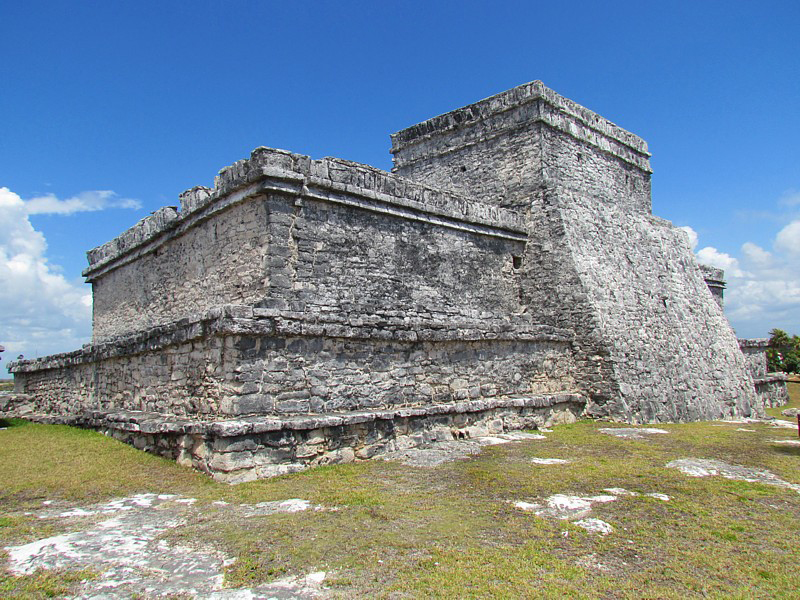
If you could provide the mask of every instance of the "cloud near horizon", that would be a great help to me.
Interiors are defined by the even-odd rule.
[[[94,191],[85,191],[62,201],[52,194],[32,198],[24,202],[25,209],[28,215],[52,214],[69,215],[79,212],[91,212],[114,208],[140,209],[143,205],[137,199],[121,198],[114,192],[110,190],[96,190]]]
[[[699,262],[725,270],[727,285],[725,296],[725,312],[739,337],[766,337],[772,328],[782,329],[800,335],[800,219],[794,219],[778,231],[774,238],[771,251],[749,241],[744,243],[736,257],[708,245],[697,250],[699,242],[697,233],[689,226],[681,227],[688,235]]]
[[[91,294],[80,279],[70,281],[62,275],[60,267],[49,262],[47,255],[47,242],[42,232],[35,230],[28,216],[46,214],[63,215],[114,208],[141,208],[141,203],[136,200],[120,198],[113,191],[87,191],[61,201],[53,194],[25,200],[7,188],[0,186],[0,303],[4,315],[0,323],[0,345],[5,346],[0,378],[5,377],[5,365],[22,353],[28,358],[77,349],[91,338]]]

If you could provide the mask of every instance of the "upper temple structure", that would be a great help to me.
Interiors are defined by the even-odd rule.
[[[393,173],[334,158],[317,159],[265,147],[220,172],[212,188],[196,187],[180,195],[180,208],[162,208],[107,244],[90,251],[85,275],[94,292],[93,343],[78,351],[12,364],[17,392],[27,396],[32,414],[97,429],[232,482],[294,471],[312,465],[363,459],[391,450],[444,440],[594,417],[635,423],[674,422],[762,415],[765,405],[781,401],[786,388],[780,376],[767,377],[762,346],[739,343],[722,310],[723,272],[698,266],[684,231],[651,214],[649,155],[646,142],[535,81],[392,134]]]

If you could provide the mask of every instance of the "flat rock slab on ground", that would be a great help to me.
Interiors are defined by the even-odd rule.
[[[669,502],[669,495],[658,493],[644,493],[630,491],[622,488],[608,488],[603,491],[611,493],[592,496],[582,496],[562,494],[556,494],[545,499],[543,503],[534,503],[522,501],[513,502],[514,507],[527,512],[533,512],[536,516],[574,521],[575,525],[583,528],[590,532],[605,535],[613,532],[613,526],[599,519],[589,517],[593,505],[614,502],[621,496],[643,496],[650,497]]]
[[[783,445],[796,446],[800,446],[800,440],[795,440],[784,439],[780,440],[771,440],[772,443]]]
[[[779,419],[775,419],[769,422],[770,426],[774,427],[797,430],[798,426],[795,421],[790,421]]]
[[[782,428],[797,429],[797,425],[796,421],[789,421],[781,419],[767,418],[763,419],[751,418],[744,418],[740,419],[728,419],[719,422],[722,424],[760,424],[767,425],[771,427]]]
[[[410,466],[419,467],[434,467],[447,462],[465,458],[480,453],[483,447],[520,441],[537,440],[547,439],[543,435],[520,432],[511,432],[489,436],[479,437],[467,440],[459,440],[436,442],[427,446],[398,451],[390,452],[379,457],[383,460],[389,460],[398,461]]]
[[[665,434],[670,433],[666,430],[654,428],[600,428],[598,431],[605,434],[625,439],[645,439],[648,435]]]
[[[549,458],[543,458],[535,457],[530,460],[531,464],[544,465],[567,464],[573,462],[567,459]]]
[[[544,504],[536,503],[529,503],[520,501],[513,503],[519,509],[532,512],[538,516],[572,520],[588,516],[591,510],[592,505],[596,503],[604,503],[616,501],[618,496],[608,495],[586,496],[579,496],[563,494],[556,494],[545,499]]]
[[[137,594],[149,597],[180,596],[220,599],[301,598],[316,598],[321,596],[324,573],[280,580],[269,584],[246,589],[223,589],[223,571],[233,560],[209,547],[174,545],[158,537],[168,530],[182,525],[190,519],[194,500],[171,495],[141,494],[83,508],[61,509],[49,503],[36,516],[42,519],[82,519],[83,523],[76,531],[39,540],[24,545],[7,547],[10,571],[16,575],[29,574],[38,569],[63,568],[73,570],[88,568],[100,572],[99,578],[84,582],[79,598],[129,598]],[[322,509],[300,499],[245,505],[217,504],[222,515],[235,512],[244,517]]]
[[[617,496],[631,496],[635,497],[640,496],[648,497],[664,501],[669,501],[670,497],[666,494],[660,493],[643,493],[631,491],[621,488],[605,488],[604,491]]]
[[[597,533],[601,535],[607,535],[614,532],[613,527],[608,523],[599,519],[593,518],[588,518],[576,521],[575,524],[592,533]]]
[[[665,466],[672,468],[676,468],[687,475],[693,477],[720,476],[729,479],[745,481],[788,488],[800,493],[800,485],[790,483],[781,479],[769,471],[728,464],[720,460],[688,458],[672,461]]]

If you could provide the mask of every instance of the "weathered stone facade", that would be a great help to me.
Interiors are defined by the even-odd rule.
[[[197,187],[182,194],[178,208],[164,207],[112,241],[89,252],[86,275],[94,294],[94,343],[78,351],[12,365],[18,391],[30,395],[33,412],[99,429],[235,482],[331,461],[367,458],[386,449],[468,434],[471,427],[493,431],[575,419],[582,414],[635,422],[679,421],[760,414],[763,408],[746,361],[713,293],[713,281],[697,264],[683,232],[651,214],[649,156],[645,141],[534,82],[393,134],[394,174],[330,157],[320,160],[265,147],[220,172],[213,189]]]
[[[724,271],[721,269],[713,267],[709,265],[700,264],[699,266],[704,279],[716,302],[717,302],[722,310],[724,306],[724,292],[726,285],[724,277]]]
[[[776,407],[784,405],[789,401],[787,382],[788,378],[785,373],[768,373],[768,361],[766,351],[769,346],[769,339],[740,339],[739,343],[741,350],[747,361],[749,369],[755,385],[756,392],[760,402],[766,407]]]

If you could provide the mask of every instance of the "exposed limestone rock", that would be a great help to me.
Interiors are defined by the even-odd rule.
[[[596,503],[604,503],[616,501],[617,497],[612,495],[601,495],[584,497],[564,494],[556,494],[547,498],[544,504],[519,501],[514,503],[515,507],[525,511],[531,511],[538,516],[572,520],[585,517],[590,513],[592,505]]]
[[[649,497],[664,501],[669,501],[670,497],[666,494],[654,492],[643,494],[639,492],[630,491],[623,488],[605,488],[604,491],[617,496],[635,496],[633,497],[642,496]]]
[[[96,516],[107,517],[99,521],[76,526],[74,531],[17,546],[7,547],[10,571],[16,575],[29,574],[38,569],[77,569],[90,568],[100,572],[99,578],[83,582],[80,597],[122,599],[141,594],[151,597],[195,597],[225,599],[238,598],[317,598],[324,595],[321,587],[326,574],[318,572],[303,576],[286,578],[252,588],[230,589],[223,588],[223,569],[234,561],[213,548],[170,544],[158,536],[187,522],[194,499],[165,494],[148,493],[85,507],[75,507],[65,511],[49,504],[36,514],[39,519],[79,519]],[[300,499],[236,506],[220,502],[220,511],[231,511],[244,516],[261,516],[270,514],[325,509]]]
[[[602,428],[597,431],[606,434],[625,439],[645,439],[648,435],[664,434],[668,434],[669,432],[665,430],[656,428]]]
[[[614,532],[613,527],[608,523],[599,519],[593,518],[579,519],[574,524],[585,529],[591,533],[597,533],[601,535],[607,535]]]
[[[689,458],[672,461],[665,466],[669,468],[676,468],[688,476],[693,477],[721,476],[725,478],[765,484],[780,487],[788,488],[800,493],[800,484],[793,484],[781,479],[767,470],[756,469],[730,464],[718,460]]]
[[[433,467],[444,463],[466,458],[480,453],[483,447],[520,441],[545,439],[545,436],[520,432],[513,432],[491,436],[477,437],[473,439],[463,439],[456,441],[443,441],[425,446],[402,450],[394,450],[382,455],[381,459],[398,461],[410,466],[419,467]]]

